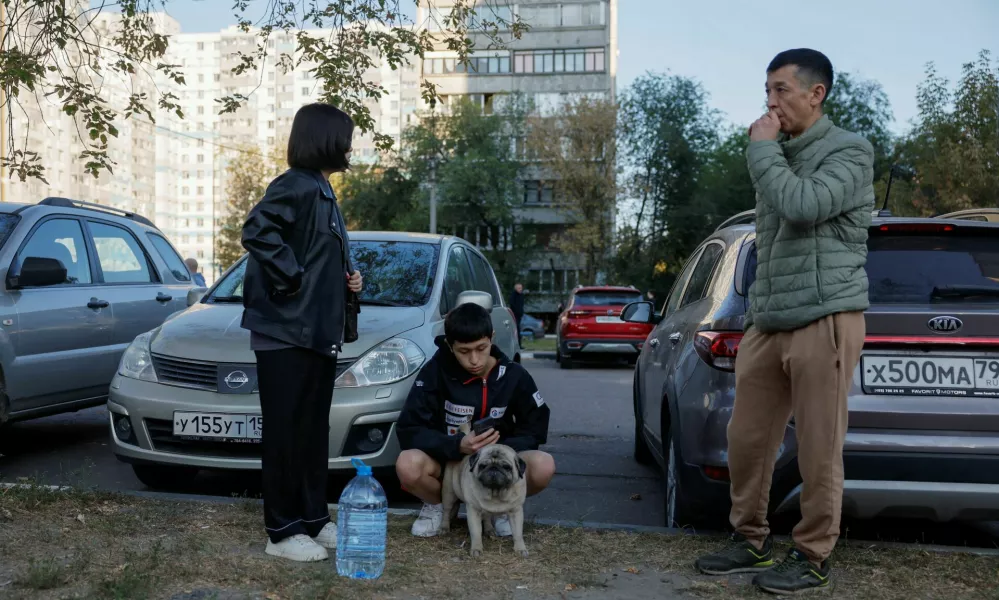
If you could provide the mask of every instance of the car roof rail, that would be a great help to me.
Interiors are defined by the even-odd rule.
[[[138,214],[125,210],[94,203],[82,201],[61,197],[48,197],[38,202],[38,205],[65,208],[72,208],[96,211],[123,217],[148,226],[157,229],[156,225],[149,219]]]
[[[935,216],[934,218],[965,220],[974,220],[995,221],[999,222],[999,208],[972,208],[943,214]]]
[[[755,222],[755,210],[748,210],[739,213],[723,221],[715,230],[716,232],[726,228],[731,227],[736,225],[751,224]]]

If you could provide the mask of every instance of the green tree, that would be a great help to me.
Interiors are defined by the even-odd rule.
[[[875,151],[875,182],[886,176],[890,167],[893,148],[893,138],[889,129],[894,117],[887,95],[879,82],[847,73],[841,73],[836,76],[832,90],[823,106],[823,110],[837,126],[862,135],[870,141]]]
[[[186,82],[182,66],[168,62],[169,36],[158,30],[156,12],[169,7],[169,0],[119,0],[120,18],[107,22],[97,17],[111,10],[112,4],[67,2],[63,0],[3,0],[6,19],[0,19],[0,115],[0,128],[7,128],[17,106],[19,115],[26,106],[34,108],[42,97],[57,99],[63,112],[76,118],[85,149],[80,158],[84,169],[95,177],[114,166],[108,142],[119,134],[114,122],[135,117],[154,121],[154,110],[165,110],[183,117],[175,90]],[[417,27],[406,17],[401,0],[274,0],[261,4],[237,0],[233,5],[233,16],[242,32],[256,32],[255,48],[236,51],[231,75],[254,78],[265,61],[286,70],[304,65],[322,82],[321,99],[348,112],[362,131],[372,132],[374,122],[365,100],[378,100],[386,90],[365,76],[383,60],[394,70],[440,45],[455,52],[463,64],[478,42],[493,47],[520,36],[525,28],[516,16],[509,21],[501,12],[487,6],[476,10],[476,0],[452,0],[450,8],[430,12],[431,27]],[[24,143],[9,139],[0,154],[3,164],[22,180],[30,177],[45,178],[40,156]],[[105,81],[110,78],[131,83],[131,92],[123,110],[113,105]],[[219,113],[231,113],[244,106],[249,98],[236,92],[215,99]],[[295,37],[295,49],[279,52],[271,49],[272,37],[281,32]],[[436,86],[424,81],[421,94],[429,103],[437,100]],[[379,147],[388,148],[392,139],[382,134],[374,134]],[[160,93],[164,80],[171,83]]]
[[[616,141],[617,107],[611,102],[584,97],[562,106],[557,114],[549,117],[535,116],[529,119],[527,147],[531,157],[539,161],[548,175],[555,180],[555,207],[570,218],[570,224],[554,238],[554,247],[564,253],[585,255],[586,261],[580,277],[582,282],[595,283],[598,273],[606,268],[613,244],[612,218],[617,198],[616,171]]]
[[[390,163],[386,165],[355,166],[345,173],[334,175],[332,182],[349,228],[355,230],[408,231],[426,231],[429,218],[425,211],[419,210],[418,183],[408,176],[398,164]]]
[[[285,167],[283,155],[277,149],[265,154],[253,146],[245,146],[225,155],[226,163],[224,170],[225,184],[225,210],[215,237],[215,259],[220,269],[226,270],[245,253],[241,243],[242,230],[246,217],[255,204],[261,200],[271,180],[279,174]]]
[[[404,133],[404,162],[406,171],[413,180],[428,183],[419,190],[419,212],[429,215],[429,196],[432,186],[436,185],[438,197],[437,212],[439,230],[468,235],[477,230],[479,243],[505,287],[526,267],[533,253],[533,240],[529,240],[515,214],[516,199],[519,191],[517,180],[522,164],[515,154],[515,141],[524,135],[525,108],[515,99],[487,114],[478,104],[463,100],[451,104],[447,112],[437,111],[427,115]]]
[[[917,92],[919,113],[911,130],[897,145],[895,159],[900,168],[891,192],[891,209],[900,214],[917,214],[929,216],[962,209],[996,206],[999,193],[999,68],[988,51],[983,50],[975,61],[964,64],[961,78],[952,92],[948,81],[938,75],[932,63],[927,66],[926,77]]]
[[[699,183],[711,151],[718,142],[718,113],[707,105],[707,94],[698,82],[681,76],[649,73],[640,77],[621,95],[619,151],[625,170],[625,183],[633,203],[621,213],[626,216],[619,230],[620,237],[614,272],[621,282],[658,290],[666,289],[692,248],[701,241],[711,226],[711,215],[700,202]]]

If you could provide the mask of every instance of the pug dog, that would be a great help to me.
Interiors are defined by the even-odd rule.
[[[451,520],[456,517],[460,502],[465,502],[471,543],[470,553],[472,557],[481,556],[483,548],[482,539],[483,528],[489,536],[495,535],[491,517],[506,514],[511,525],[515,552],[524,558],[529,554],[523,539],[524,505],[526,498],[526,464],[511,447],[499,444],[494,444],[481,449],[475,454],[467,456],[460,462],[448,464],[445,469],[442,484],[443,517],[438,533],[449,532]],[[462,431],[467,433],[468,424],[462,426]]]

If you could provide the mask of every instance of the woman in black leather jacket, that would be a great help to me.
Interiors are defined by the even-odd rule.
[[[251,347],[257,356],[258,382],[263,424],[262,457],[265,528],[269,537],[266,553],[302,562],[324,560],[336,543],[336,527],[331,521],[326,498],[329,445],[329,415],[335,379],[337,355],[343,343],[347,291],[361,291],[362,275],[349,269],[349,242],[345,224],[328,180],[330,174],[348,169],[354,124],[348,115],[331,105],[318,103],[302,107],[296,114],[289,139],[287,159],[290,169],[271,182],[263,198],[250,212],[242,230],[242,244],[249,254],[243,288],[244,310],[241,326],[251,331]]]

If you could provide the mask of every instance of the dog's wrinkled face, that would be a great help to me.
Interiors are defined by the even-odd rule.
[[[494,444],[481,449],[469,459],[470,467],[475,478],[484,488],[496,491],[507,489],[513,485],[524,476],[526,469],[526,464],[511,447]]]

